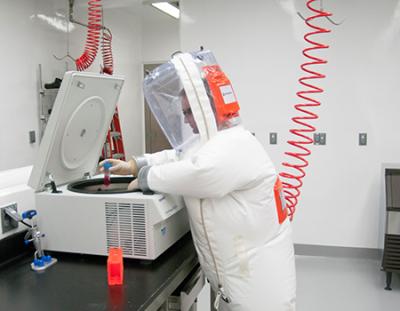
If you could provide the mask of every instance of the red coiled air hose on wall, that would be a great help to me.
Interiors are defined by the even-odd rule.
[[[296,137],[292,140],[287,142],[294,147],[294,151],[284,153],[293,161],[281,163],[288,170],[281,173],[284,194],[289,217],[292,221],[303,183],[302,178],[306,175],[305,169],[308,165],[306,158],[312,152],[305,146],[313,143],[313,139],[310,134],[316,131],[315,127],[310,124],[309,120],[317,119],[318,115],[311,111],[312,107],[320,106],[320,102],[312,96],[315,94],[323,93],[323,89],[312,83],[316,79],[326,78],[324,74],[318,72],[314,69],[314,65],[326,64],[327,60],[311,55],[315,51],[328,48],[329,46],[311,39],[316,35],[330,32],[330,30],[320,27],[313,23],[319,19],[331,16],[332,14],[325,11],[316,9],[311,6],[317,0],[308,0],[306,5],[313,15],[305,19],[306,23],[312,30],[304,35],[305,40],[310,46],[304,49],[302,53],[309,60],[302,64],[301,68],[305,74],[298,80],[302,87],[301,91],[297,92],[297,96],[301,99],[300,103],[294,105],[295,109],[301,113],[291,119],[296,124],[296,128],[289,131]]]
[[[88,0],[88,29],[85,50],[81,56],[75,61],[76,65],[78,71],[82,71],[88,68],[93,62],[96,57],[98,49],[100,38],[100,34],[102,27],[102,9],[101,0]]]
[[[111,30],[105,29],[103,30],[102,45],[103,65],[102,72],[111,75],[113,74],[113,60],[111,42],[112,44],[112,35],[110,31]]]

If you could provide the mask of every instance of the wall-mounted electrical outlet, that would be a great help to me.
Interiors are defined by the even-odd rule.
[[[364,146],[367,145],[367,133],[359,133],[359,144],[360,146]]]
[[[32,144],[36,142],[36,134],[34,130],[30,131],[29,132],[29,143]]]
[[[314,133],[313,137],[314,141],[314,145],[326,145],[326,133]]]
[[[17,203],[13,203],[8,205],[0,207],[0,213],[2,232],[3,234],[6,233],[11,230],[18,228],[18,222],[10,217],[10,216],[6,214],[5,210],[6,208],[10,208],[16,211],[17,213]]]
[[[270,144],[277,144],[277,134],[276,132],[272,132],[270,133],[269,134],[269,140]]]

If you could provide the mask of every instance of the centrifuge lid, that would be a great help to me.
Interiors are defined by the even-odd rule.
[[[122,77],[70,71],[65,74],[51,113],[28,184],[37,191],[41,191],[52,178],[58,186],[81,178],[88,174],[93,175],[96,170],[99,158],[115,109],[124,80]]]

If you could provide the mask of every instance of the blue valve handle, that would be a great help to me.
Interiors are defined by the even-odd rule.
[[[22,218],[25,219],[31,219],[35,216],[37,215],[37,211],[35,210],[29,210],[22,213]]]

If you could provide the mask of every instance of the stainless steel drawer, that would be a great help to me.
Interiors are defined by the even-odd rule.
[[[388,212],[387,213],[387,227],[386,232],[387,234],[396,235],[400,235],[400,212],[390,211]]]
[[[200,267],[199,267],[185,283],[180,286],[180,293],[176,293],[175,296],[170,296],[167,303],[166,311],[197,311],[196,304],[196,300],[201,291],[205,284],[205,278],[203,273]]]

